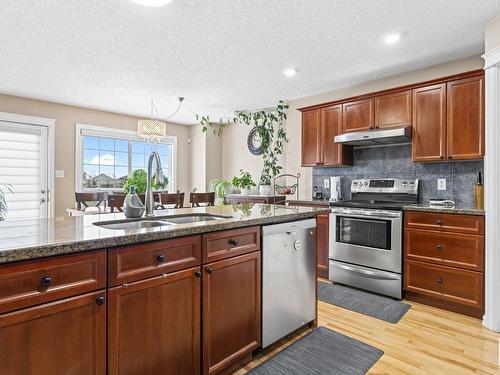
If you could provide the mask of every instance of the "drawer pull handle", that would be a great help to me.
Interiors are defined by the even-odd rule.
[[[52,283],[52,278],[50,277],[43,277],[41,280],[41,286],[45,288],[49,287]]]
[[[156,257],[158,263],[163,263],[165,260],[165,256],[163,255],[158,255],[157,258]]]
[[[443,224],[442,220],[438,220],[436,221],[437,225],[442,225]]]
[[[196,278],[200,278],[202,274],[200,271],[196,271],[194,275],[195,275]]]
[[[236,246],[237,246],[239,242],[237,241],[239,240],[234,239],[230,239],[229,242],[231,245]]]
[[[98,296],[96,299],[96,303],[97,305],[101,305],[104,304],[105,300],[104,296]]]
[[[437,281],[440,285],[441,284],[443,283],[443,279],[442,278],[438,278]]]
[[[444,249],[443,248],[443,246],[441,245],[437,245],[437,249],[440,250]]]
[[[207,273],[210,274],[214,273],[213,272],[213,268],[211,267],[210,267],[207,269]]]

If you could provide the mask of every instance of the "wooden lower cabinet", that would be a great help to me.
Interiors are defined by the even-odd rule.
[[[61,374],[84,375],[106,375],[106,310],[105,291],[101,291],[61,300],[0,315],[0,374],[18,375],[48,375]]]
[[[327,214],[317,215],[317,226],[316,230],[317,236],[317,273],[318,277],[328,278],[329,266],[329,215]]]
[[[200,374],[200,299],[201,277],[200,267],[188,269],[120,286],[109,290],[108,321],[108,374],[113,375],[146,375],[167,374],[183,375]]]
[[[218,373],[236,363],[259,347],[261,342],[261,256],[259,251],[209,264],[203,266],[203,293],[202,298],[203,302],[202,315],[203,337],[202,341],[203,349],[203,374],[210,374]]]

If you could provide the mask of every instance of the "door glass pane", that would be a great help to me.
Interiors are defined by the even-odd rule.
[[[336,227],[337,233],[337,240],[338,242],[374,248],[390,250],[391,242],[391,221],[354,218],[339,216],[337,219]]]

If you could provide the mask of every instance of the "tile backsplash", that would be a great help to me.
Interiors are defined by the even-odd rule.
[[[394,146],[367,148],[358,148],[354,150],[353,167],[314,167],[313,172],[313,187],[317,185],[318,191],[323,191],[323,196],[330,197],[330,190],[323,187],[325,179],[331,176],[342,176],[342,191],[343,199],[350,199],[350,182],[356,178],[418,178],[420,186],[419,191],[421,202],[428,202],[430,198],[451,199],[458,205],[473,205],[473,187],[477,179],[476,173],[479,171],[483,173],[483,161],[471,161],[436,163],[413,163],[411,159],[411,144]],[[446,178],[446,190],[437,190],[437,178]]]

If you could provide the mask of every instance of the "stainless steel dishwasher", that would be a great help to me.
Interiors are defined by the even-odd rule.
[[[263,238],[262,249],[263,290],[262,297],[262,308],[263,312],[262,327],[262,347],[264,348],[315,319],[316,307],[316,263],[316,222],[313,218],[294,222],[263,226],[262,231]]]

